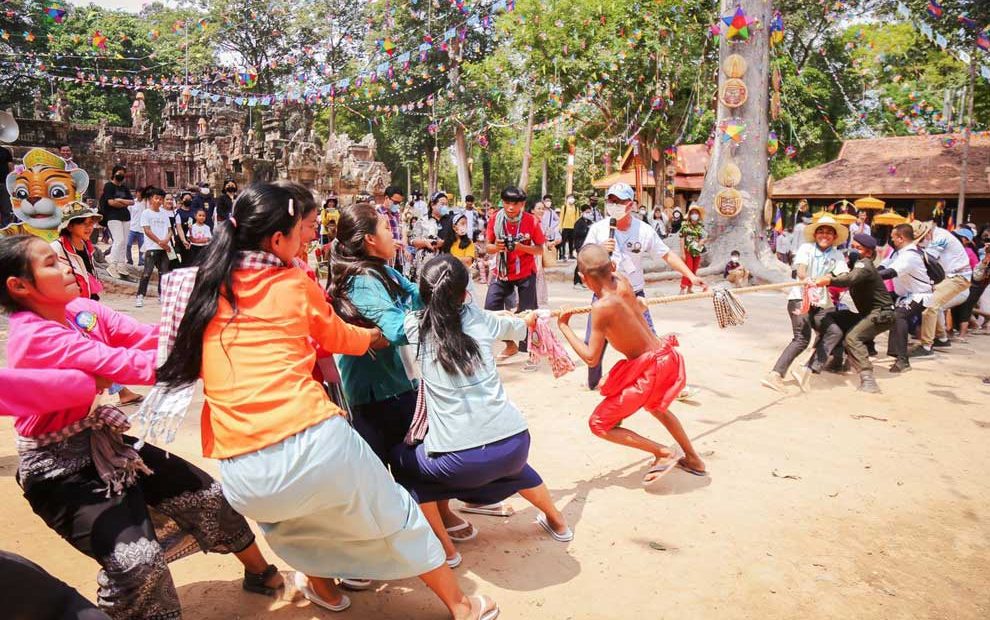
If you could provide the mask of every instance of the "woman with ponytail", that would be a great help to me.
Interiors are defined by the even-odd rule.
[[[484,596],[466,597],[444,560],[443,549],[408,493],[399,486],[311,375],[319,347],[327,352],[357,356],[388,345],[379,329],[348,325],[330,308],[319,286],[293,265],[303,236],[302,216],[313,209],[313,196],[301,184],[281,183],[252,185],[237,197],[230,220],[218,225],[218,231],[190,283],[188,275],[168,280],[163,308],[163,340],[177,327],[173,346],[159,372],[161,387],[184,394],[201,377],[205,400],[201,422],[204,456],[219,459],[224,495],[239,512],[257,521],[274,551],[298,571],[294,581],[309,601],[336,612],[346,609],[351,601],[337,590],[332,578],[402,579],[418,574],[446,605],[455,619],[495,618],[498,606]],[[150,414],[149,429],[174,428],[174,422]]]
[[[535,325],[536,314],[531,312],[523,318],[497,315],[480,309],[468,301],[469,274],[464,264],[451,255],[441,255],[425,263],[419,286],[424,310],[406,315],[405,332],[410,343],[418,345],[417,358],[421,366],[423,396],[429,428],[424,442],[416,446],[403,444],[393,449],[392,460],[396,479],[413,494],[444,546],[450,564],[459,563],[460,557],[452,546],[437,508],[437,502],[454,498],[477,505],[496,504],[517,492],[542,512],[536,521],[557,541],[566,542],[574,537],[562,514],[557,510],[539,474],[527,464],[530,442],[527,421],[507,396],[495,366],[493,348],[497,341],[525,339],[528,327]],[[413,431],[409,440],[418,439]]]
[[[388,347],[360,356],[343,355],[339,357],[339,367],[346,400],[352,412],[354,429],[362,436],[382,462],[387,465],[391,450],[402,443],[409,429],[416,407],[418,382],[414,376],[414,360],[403,357],[403,351],[408,350],[404,324],[406,312],[422,309],[418,288],[391,266],[397,249],[388,220],[369,203],[358,203],[341,209],[338,224],[338,235],[332,261],[328,290],[337,312],[346,322],[367,327],[378,327],[389,342]],[[477,534],[476,528],[450,510],[448,500],[438,505],[449,535],[457,542],[472,540]]]

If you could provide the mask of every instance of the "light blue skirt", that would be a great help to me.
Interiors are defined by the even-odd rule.
[[[445,553],[418,506],[406,490],[398,485],[366,443],[341,416],[334,417],[261,450],[221,461],[222,487],[227,500],[241,514],[258,522],[271,548],[293,568],[311,576],[385,580],[413,577],[440,567],[445,562]]]

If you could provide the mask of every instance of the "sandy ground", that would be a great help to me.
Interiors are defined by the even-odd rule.
[[[679,333],[690,382],[702,388],[696,402],[672,406],[708,462],[712,477],[698,478],[677,470],[647,489],[640,484],[647,456],[594,438],[585,422],[599,398],[585,388],[584,368],[555,381],[546,369],[536,375],[518,372],[523,360],[504,368],[506,389],[528,417],[533,437],[531,464],[541,473],[577,534],[571,544],[554,543],[534,523],[534,510],[517,497],[509,501],[519,511],[510,518],[473,517],[481,536],[461,547],[466,561],[456,572],[465,591],[488,593],[499,602],[505,618],[591,619],[596,618],[990,618],[990,518],[985,510],[990,503],[990,389],[978,380],[990,371],[990,338],[975,337],[933,361],[920,361],[906,377],[877,370],[883,396],[858,394],[853,376],[816,377],[813,394],[779,396],[758,383],[790,336],[781,293],[746,295],[747,325],[719,331],[708,301],[665,306],[653,313],[661,331]],[[329,617],[291,592],[276,602],[240,591],[240,564],[231,556],[198,555],[171,565],[187,619],[272,618],[287,620]],[[14,481],[16,462],[10,420],[4,420],[0,454],[0,547],[27,555],[92,599],[97,564],[68,547],[32,513]],[[345,618],[442,619],[445,611],[418,580],[376,584],[377,590],[353,595],[354,605]],[[216,465],[200,457],[197,416],[191,416],[173,451],[216,474]],[[653,417],[641,412],[627,426],[666,443],[670,439]],[[589,294],[564,284],[550,286],[555,305],[586,303]],[[137,312],[128,297],[111,296],[109,305],[149,321],[157,319],[157,300]],[[676,285],[666,284],[649,292],[671,292]]]

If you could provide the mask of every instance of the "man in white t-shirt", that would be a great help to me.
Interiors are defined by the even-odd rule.
[[[871,235],[871,226],[867,223],[868,213],[866,210],[860,210],[857,214],[857,221],[850,225],[850,238],[854,237],[857,234],[862,234]]]
[[[843,335],[841,327],[835,323],[832,316],[835,308],[827,287],[810,288],[807,292],[810,303],[807,313],[800,313],[804,303],[802,286],[789,289],[787,308],[792,328],[792,340],[780,355],[773,368],[763,380],[762,385],[782,393],[786,392],[783,379],[794,360],[810,345],[813,331],[820,336],[809,364],[792,373],[803,391],[807,389],[811,374],[819,373],[832,350],[842,341]],[[797,279],[803,281],[814,281],[825,276],[840,275],[849,271],[845,258],[838,249],[848,238],[848,229],[830,216],[823,216],[819,221],[804,228],[801,244],[794,256],[793,265],[797,273]]]
[[[680,257],[670,251],[651,226],[633,215],[634,190],[627,184],[617,183],[610,187],[606,196],[606,214],[608,219],[603,219],[590,226],[584,245],[591,244],[601,245],[609,252],[618,273],[627,277],[637,296],[645,297],[645,276],[642,265],[644,256],[665,260],[671,268],[690,280],[694,286],[707,290],[707,285],[690,270]],[[588,387],[595,390],[602,377],[601,363],[588,370]],[[653,328],[651,314],[647,310],[643,315]],[[586,343],[590,335],[590,321],[584,338]]]
[[[900,224],[892,230],[890,242],[896,251],[881,263],[882,268],[878,270],[883,279],[892,281],[897,300],[895,307],[895,323],[890,332],[888,340],[888,355],[895,358],[895,363],[889,370],[894,373],[901,373],[910,369],[907,346],[909,327],[913,320],[922,316],[925,307],[931,303],[934,289],[926,268],[922,250],[915,244],[914,229],[911,224]]]
[[[144,299],[152,273],[157,268],[159,273],[158,286],[159,298],[161,293],[161,282],[163,278],[169,271],[170,266],[171,238],[171,228],[168,213],[161,208],[164,201],[165,193],[161,188],[150,187],[146,191],[147,208],[141,213],[141,224],[144,235],[143,249],[145,254],[144,270],[138,288],[135,307],[143,307]]]
[[[932,258],[938,261],[945,273],[945,278],[935,285],[931,303],[927,304],[922,316],[921,335],[921,345],[910,353],[911,357],[923,357],[932,355],[934,347],[948,348],[950,344],[943,322],[938,320],[938,314],[951,305],[948,303],[971,286],[972,269],[964,247],[957,237],[945,229],[935,226],[933,222],[924,222],[916,221],[912,223],[914,229],[916,243]]]

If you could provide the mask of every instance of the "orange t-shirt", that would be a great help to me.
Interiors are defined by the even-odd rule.
[[[236,270],[233,275],[233,288],[239,309],[235,317],[229,303],[221,296],[216,314],[205,330],[202,370],[205,400],[201,418],[203,452],[206,457],[223,459],[255,451],[269,446],[342,412],[329,398],[324,389],[311,375],[317,358],[314,342],[328,352],[362,356],[370,346],[373,331],[344,323],[332,310],[326,301],[322,289],[301,270],[294,267]]]

